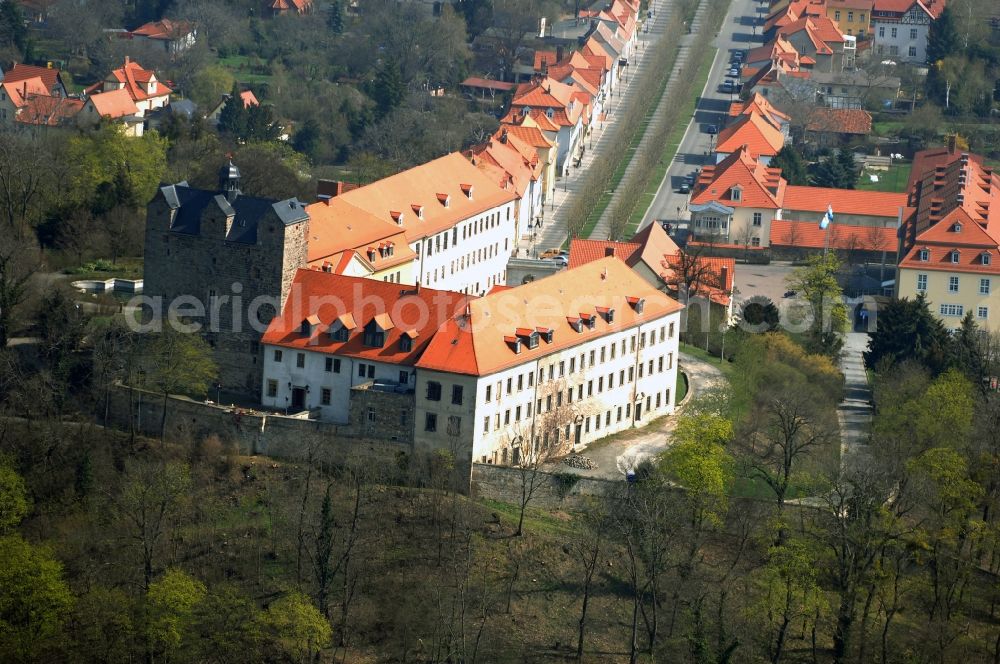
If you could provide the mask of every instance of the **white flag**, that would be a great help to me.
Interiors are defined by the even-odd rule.
[[[832,208],[832,204],[828,204],[828,209],[826,213],[822,219],[819,225],[820,229],[824,230],[834,221],[834,216]]]

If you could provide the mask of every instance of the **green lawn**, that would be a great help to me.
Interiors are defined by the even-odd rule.
[[[719,357],[709,354],[702,348],[685,343],[679,343],[679,349],[681,352],[692,356],[719,368],[723,375],[732,383],[732,379],[735,369],[732,363],[728,361],[721,361]]]
[[[675,391],[675,403],[679,403],[684,399],[688,392],[688,380],[686,375],[678,370],[677,375],[677,381]]]
[[[880,136],[888,136],[898,133],[904,126],[904,122],[896,120],[887,120],[883,121],[875,121],[873,124],[873,134]]]
[[[236,79],[243,83],[265,83],[269,81],[271,77],[269,73],[263,73],[264,68],[270,71],[266,64],[258,59],[247,56],[235,55],[224,58],[220,58],[219,64],[230,70]]]
[[[860,190],[895,192],[905,192],[911,168],[911,163],[896,162],[886,171],[864,171],[858,181],[856,188]],[[878,176],[879,182],[870,182],[868,172]]]

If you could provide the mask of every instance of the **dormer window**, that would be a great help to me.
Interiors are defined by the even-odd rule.
[[[521,338],[517,336],[505,336],[504,341],[511,347],[512,351],[516,354],[520,354],[521,350]]]
[[[437,198],[442,205],[446,208],[450,207],[450,195],[442,193],[438,193]]]
[[[918,260],[925,262],[929,260],[929,250],[925,248],[919,250],[918,255]]]
[[[547,118],[552,119],[554,116],[554,110],[550,108],[546,110],[546,114]]]
[[[402,225],[404,221],[404,214],[399,211],[390,211],[390,215],[393,221],[398,225]]]
[[[951,231],[956,233],[961,232],[962,228],[962,227],[961,223],[957,222],[952,225]]]
[[[594,314],[582,313],[581,316],[582,319],[587,328],[591,330],[595,329],[596,323],[596,317]]]
[[[363,340],[364,345],[369,347],[380,348],[384,346],[385,340],[385,333],[372,321],[365,328]]]
[[[644,306],[644,298],[636,297],[627,297],[627,302],[634,310],[638,314],[642,314]]]
[[[417,216],[417,218],[422,220],[424,217],[424,209],[422,205],[412,204],[411,207]]]
[[[952,250],[951,254],[950,255],[951,259],[951,263],[955,264],[959,263],[960,259],[960,252],[957,250]]]
[[[412,338],[405,334],[400,337],[399,342],[399,350],[402,352],[408,352],[412,351],[413,342]]]
[[[552,328],[539,327],[535,329],[537,333],[547,343],[551,344],[553,342],[554,334]]]
[[[742,201],[742,186],[736,185],[731,188],[730,192],[732,201],[737,202]]]
[[[613,323],[614,319],[614,309],[607,307],[597,307],[597,312],[605,319],[608,324]]]
[[[984,252],[981,256],[981,264],[984,265],[990,265],[991,263],[991,256],[988,252]]]
[[[300,325],[300,334],[306,337],[311,336],[315,328],[320,323],[318,316],[312,315],[302,321]]]
[[[463,192],[467,198],[471,200],[473,196],[473,185],[469,184],[461,184],[460,186]]]
[[[329,334],[335,342],[347,342],[351,331],[356,328],[356,324],[354,320],[353,315],[349,313],[345,313],[333,322],[329,330]]]
[[[576,333],[582,333],[583,329],[583,322],[581,318],[573,317],[568,318],[569,323]]]
[[[343,342],[348,341],[349,337],[349,330],[345,327],[339,326],[334,330],[333,330],[331,335],[334,341]]]

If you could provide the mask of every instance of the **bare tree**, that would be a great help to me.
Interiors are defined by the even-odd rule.
[[[28,296],[30,283],[40,264],[40,257],[37,246],[32,240],[19,238],[10,228],[7,232],[0,233],[0,349],[6,348],[10,335],[14,332],[19,311]],[[0,172],[4,169],[0,163]]]
[[[25,133],[5,132],[0,135],[0,212],[7,227],[5,235],[10,234],[17,238],[23,237],[39,214],[41,206],[45,203],[52,174],[47,150],[43,149],[39,139]]]
[[[583,660],[588,613],[595,575],[600,555],[604,547],[605,528],[604,523],[604,516],[599,506],[593,506],[585,514],[584,520],[586,527],[577,538],[563,546],[563,551],[578,565],[583,577],[580,584],[581,606],[577,627],[576,660]]]
[[[537,24],[538,9],[532,0],[502,0],[495,5],[492,30],[494,37],[494,50],[505,80],[512,80],[514,67],[523,50],[524,46],[533,33]]]

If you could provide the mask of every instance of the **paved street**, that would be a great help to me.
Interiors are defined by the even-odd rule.
[[[718,50],[706,85],[674,159],[661,186],[640,227],[644,227],[654,219],[668,219],[679,223],[682,228],[686,222],[688,195],[676,192],[684,177],[712,161],[711,150],[715,139],[704,131],[709,125],[722,126],[734,95],[720,92],[734,50],[746,51],[760,44],[759,27],[755,36],[752,17],[758,17],[758,23],[762,25],[768,7],[752,0],[733,0],[719,34],[713,43]]]

